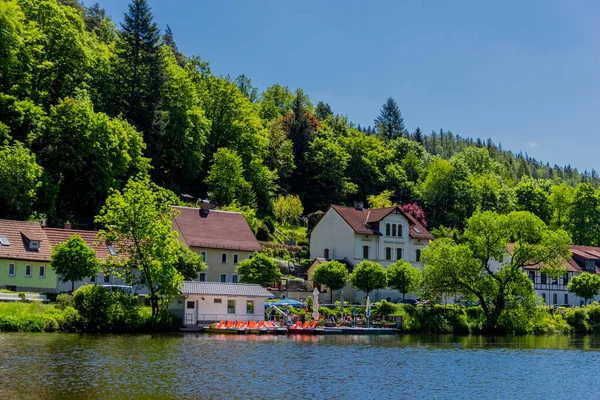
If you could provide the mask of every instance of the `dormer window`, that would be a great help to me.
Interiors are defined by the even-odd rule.
[[[29,249],[31,250],[35,250],[39,249],[39,245],[40,245],[39,241],[33,240],[32,239],[29,243]]]
[[[116,250],[114,248],[112,245],[108,245],[107,247],[109,252],[111,256],[116,256],[117,254]]]
[[[6,237],[7,236],[1,235],[0,236],[0,245],[5,246],[10,246],[10,243]]]
[[[595,261],[593,260],[585,260],[585,267],[586,271],[591,272],[595,272]]]

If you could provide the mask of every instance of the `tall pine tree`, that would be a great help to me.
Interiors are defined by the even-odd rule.
[[[400,110],[394,99],[390,97],[383,106],[378,117],[374,121],[376,132],[385,140],[391,140],[406,134],[404,123]]]
[[[292,146],[296,168],[292,174],[291,183],[291,188],[293,193],[300,193],[303,189],[306,183],[308,167],[307,166],[306,154],[315,135],[315,127],[311,119],[307,110],[304,98],[302,93],[298,91],[294,99],[292,106],[292,112],[288,117],[287,125],[288,139],[292,141]]]
[[[160,113],[161,98],[160,93],[165,81],[163,63],[159,52],[161,39],[159,31],[146,0],[132,0],[121,27],[119,34],[118,48],[117,85],[116,89],[119,94],[117,101],[117,113],[122,113],[136,128],[144,133],[144,138],[147,144],[148,156],[155,160],[160,153],[161,138],[164,132],[164,126]]]
[[[422,132],[418,126],[413,134],[413,140],[417,141],[418,143],[423,144],[424,142],[424,140]]]

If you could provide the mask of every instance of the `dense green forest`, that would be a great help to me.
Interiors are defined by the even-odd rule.
[[[599,177],[595,171],[581,173],[572,167],[550,166],[521,153],[515,154],[488,140],[462,138],[446,130],[424,134],[419,128],[408,133],[397,103],[390,97],[370,127],[357,126],[340,111],[308,97],[301,89],[294,90],[276,83],[260,92],[244,74],[235,78],[212,74],[208,61],[179,52],[172,29],[160,30],[145,0],[133,0],[121,24],[115,24],[98,4],[86,8],[75,0],[0,0],[0,218],[24,219],[45,217],[50,225],[59,226],[67,220],[80,227],[90,227],[112,188],[121,189],[133,175],[148,174],[155,183],[180,195],[205,198],[222,207],[253,209],[261,219],[269,219],[280,196],[299,195],[305,215],[325,210],[330,204],[346,204],[369,198],[374,205],[417,203],[425,212],[428,225],[440,235],[451,235],[477,210],[491,210],[505,213],[515,210],[530,210],[551,226],[566,229],[578,244],[600,244]]]

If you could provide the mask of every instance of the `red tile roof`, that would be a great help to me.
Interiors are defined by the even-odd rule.
[[[174,222],[188,246],[192,247],[250,251],[261,251],[261,247],[244,217],[241,213],[211,210],[206,218],[199,217],[199,208],[173,206],[181,213],[176,217]]]
[[[44,228],[44,231],[52,247],[67,241],[71,236],[76,234],[80,236],[89,246],[95,250],[97,259],[107,259],[110,254],[107,245],[99,240],[97,238],[98,231],[92,230],[80,230],[56,228]]]
[[[334,209],[351,227],[357,234],[374,235],[381,235],[379,228],[379,222],[388,215],[396,210],[409,220],[410,230],[409,234],[412,239],[419,239],[432,240],[435,238],[411,215],[403,212],[398,206],[374,209],[366,209],[359,210],[354,207],[349,207],[333,205],[330,208]]]
[[[30,222],[0,219],[0,236],[5,236],[10,244],[9,246],[0,245],[0,258],[31,261],[41,261],[46,262],[50,261],[51,249],[50,244],[42,228],[38,222]],[[35,250],[30,250],[28,240],[39,241],[39,248]]]
[[[585,260],[594,260],[596,265],[596,273],[600,275],[600,247],[582,246],[573,245],[568,248],[572,254],[572,258],[569,261],[562,259],[561,266],[566,268],[568,272],[586,272],[585,265]],[[526,270],[536,270],[542,267],[539,265],[525,267]]]

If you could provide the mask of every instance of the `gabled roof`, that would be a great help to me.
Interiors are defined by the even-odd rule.
[[[67,241],[72,236],[76,234],[80,236],[86,243],[90,247],[95,250],[97,259],[107,259],[110,255],[107,244],[97,239],[98,231],[92,230],[81,230],[57,228],[44,228],[44,231],[52,247]]]
[[[175,218],[174,223],[180,231],[183,238],[189,247],[222,249],[248,251],[261,251],[261,247],[244,217],[241,213],[212,210],[211,209],[206,218],[200,217],[198,208],[172,206],[181,213]]]
[[[335,210],[348,224],[356,233],[368,235],[381,235],[378,225],[380,221],[392,212],[396,211],[404,216],[408,220],[410,227],[409,236],[414,239],[418,239],[433,240],[434,238],[423,225],[418,222],[412,215],[403,212],[399,206],[374,209],[364,209],[360,210],[352,207],[333,205],[330,208]]]
[[[0,245],[0,259],[9,259],[31,261],[39,261],[46,262],[50,261],[51,249],[50,244],[41,226],[38,222],[31,222],[0,219],[0,236],[5,236],[10,244],[9,246]],[[39,241],[39,248],[35,250],[30,250],[28,241]]]
[[[193,294],[206,295],[238,296],[255,297],[275,297],[269,291],[257,284],[228,283],[212,282],[184,281],[181,293],[185,295]]]
[[[561,267],[566,268],[568,272],[587,272],[585,265],[585,260],[594,260],[596,267],[596,273],[600,275],[600,247],[582,246],[573,245],[569,247],[572,257],[568,261],[564,259],[561,260]],[[541,269],[541,266],[536,264],[532,266],[527,266],[525,270],[536,270]],[[512,244],[508,247],[510,252]]]

